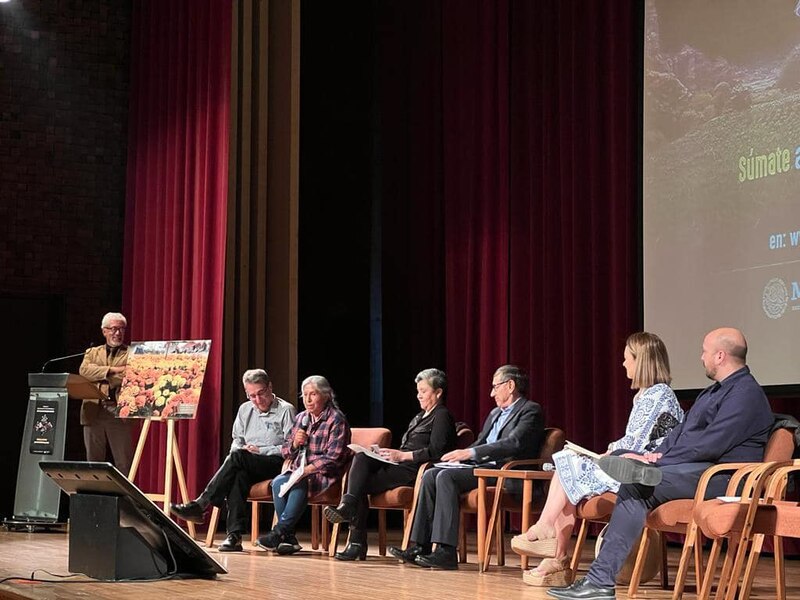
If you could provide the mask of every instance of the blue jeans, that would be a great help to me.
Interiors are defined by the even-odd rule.
[[[285,535],[293,534],[297,523],[301,518],[307,504],[308,480],[304,478],[298,481],[294,485],[283,497],[279,497],[280,488],[289,478],[291,473],[287,472],[274,478],[271,483],[276,514],[278,515],[278,522],[273,530]]]

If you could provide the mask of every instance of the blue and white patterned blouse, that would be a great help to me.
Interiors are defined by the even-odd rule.
[[[608,451],[623,449],[638,452],[646,452],[655,449],[674,426],[683,421],[684,414],[673,391],[667,384],[660,383],[638,392],[634,399],[633,405],[623,437],[609,444]],[[581,499],[608,491],[617,492],[620,484],[607,475],[588,457],[580,456],[569,450],[563,450],[553,455],[553,462],[562,485],[571,503],[576,505]]]

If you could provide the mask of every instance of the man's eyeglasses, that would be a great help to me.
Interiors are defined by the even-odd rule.
[[[120,333],[125,331],[126,327],[122,326],[124,327],[103,327],[103,330],[112,332],[113,333]]]
[[[492,384],[492,391],[496,391],[500,386],[506,383],[511,380],[504,380],[504,381],[496,383],[497,384]]]
[[[256,397],[263,398],[269,397],[269,393],[267,389],[262,389],[250,394],[246,394],[246,398],[250,400],[252,400],[256,398]]]

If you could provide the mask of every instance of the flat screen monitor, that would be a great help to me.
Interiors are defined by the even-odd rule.
[[[138,488],[111,464],[105,462],[45,461],[38,464],[46,476],[70,496],[74,494],[86,494],[112,496],[124,499],[120,504],[119,526],[135,529],[155,553],[161,556],[169,569],[169,574],[174,576],[212,578],[219,574],[227,573],[226,569],[204,551],[190,536],[168,517]]]

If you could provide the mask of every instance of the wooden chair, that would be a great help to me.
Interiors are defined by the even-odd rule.
[[[311,541],[312,549],[316,550],[321,544],[324,551],[328,551],[330,547],[329,540],[328,521],[322,517],[322,506],[336,505],[340,502],[342,491],[342,481],[336,483],[323,492],[309,499],[312,520],[311,529]],[[251,544],[255,545],[260,529],[260,503],[273,503],[272,488],[272,478],[254,484],[249,491],[247,501],[251,503]],[[387,446],[391,445],[391,432],[385,428],[351,428],[351,442],[357,444],[368,447],[373,444]],[[206,539],[206,546],[211,548],[219,519],[219,508],[213,507]],[[333,535],[338,534],[338,523],[333,528]],[[288,468],[289,464],[288,460],[283,467]]]
[[[573,574],[577,573],[582,555],[584,543],[587,537],[590,523],[608,523],[615,506],[617,498],[616,494],[612,492],[605,492],[605,493],[582,500],[576,507],[576,522],[579,523],[579,529],[570,563],[570,568]]]
[[[413,486],[399,486],[377,494],[369,495],[370,508],[378,509],[378,529],[379,551],[381,556],[386,556],[386,510],[402,510],[404,514],[404,533],[401,548],[406,549],[410,541],[410,536],[414,518],[419,490],[424,472],[431,464],[427,462],[420,465]],[[457,423],[457,448],[464,448],[470,445],[475,439],[473,431],[463,423]],[[333,541],[334,554],[338,545],[338,530],[337,536]]]
[[[792,523],[793,527],[782,529],[783,533],[800,537],[800,510],[793,519],[785,512],[798,507],[797,503],[783,501],[788,473],[800,468],[800,461],[762,463],[750,466],[746,483],[741,491],[729,486],[728,495],[738,494],[738,503],[715,499],[703,501],[695,507],[693,513],[694,519],[703,534],[713,541],[702,585],[698,593],[698,599],[709,599],[723,540],[728,539],[728,549],[719,580],[716,597],[734,599],[746,554],[750,551],[748,563],[739,598],[749,598],[754,572],[765,534],[773,536],[775,549],[776,585],[776,598],[785,598],[785,575],[781,540],[776,525]]]
[[[522,530],[528,529],[531,517],[539,514],[544,504],[545,493],[535,500],[531,494],[532,483],[524,486],[522,502],[517,498],[504,492],[503,483],[506,478],[535,479],[547,481],[552,478],[552,473],[541,470],[542,465],[551,461],[554,453],[562,449],[566,440],[564,431],[557,428],[546,428],[538,459],[511,461],[498,470],[484,470],[491,471],[491,476],[498,476],[497,486],[485,486],[486,477],[479,477],[479,488],[461,495],[459,555],[460,562],[466,562],[466,546],[465,515],[473,513],[478,515],[478,549],[479,569],[484,570],[489,564],[491,552],[490,544],[494,534],[499,567],[503,566],[505,561],[503,531],[504,525],[504,516],[506,512],[522,512]],[[517,470],[521,467],[538,467],[535,476],[527,476],[521,473],[509,473]],[[527,569],[527,557],[522,556],[522,568]],[[485,508],[491,501],[492,511],[487,516]],[[480,493],[485,487],[485,494]],[[489,527],[485,526],[488,519]]]
[[[665,551],[664,533],[678,533],[686,536],[679,563],[673,594],[675,600],[682,596],[691,556],[694,555],[696,584],[699,590],[702,586],[703,571],[702,556],[702,544],[698,536],[698,528],[693,516],[694,507],[703,502],[708,482],[713,475],[727,471],[736,471],[730,483],[738,485],[748,472],[762,463],[717,464],[707,470],[700,479],[694,498],[673,500],[657,507],[648,514],[645,528],[658,532]],[[794,429],[778,428],[772,432],[765,449],[764,458],[765,462],[784,461],[791,459],[794,449]],[[649,544],[649,537],[645,531],[640,542],[636,563],[628,590],[629,597],[636,597]],[[662,588],[666,590],[668,586],[666,550],[662,557]]]

